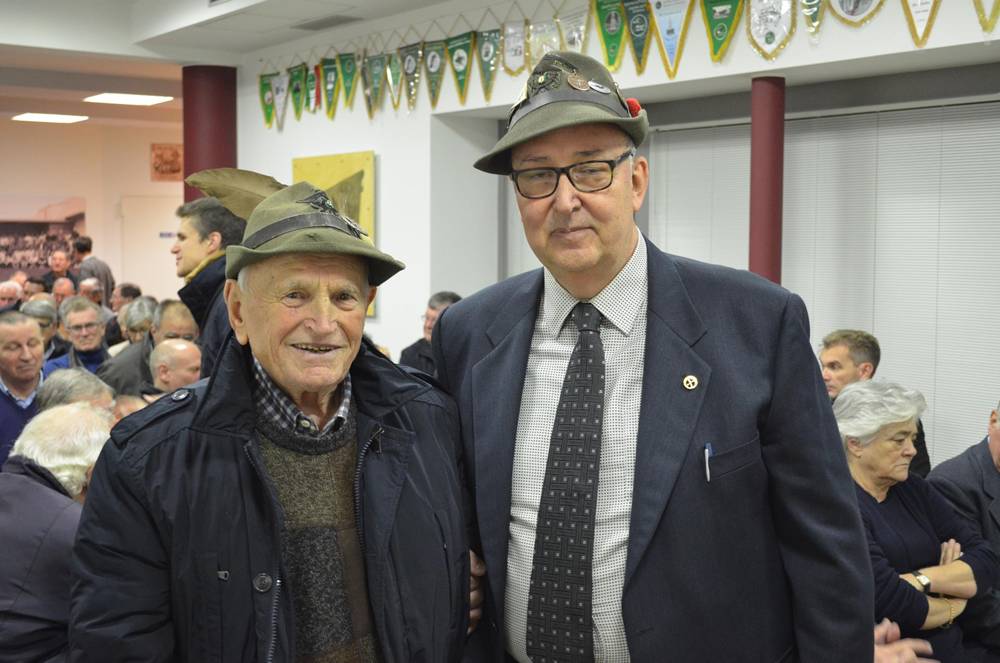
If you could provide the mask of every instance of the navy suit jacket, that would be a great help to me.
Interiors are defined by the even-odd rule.
[[[648,319],[634,486],[622,610],[631,659],[701,663],[705,661],[870,661],[872,657],[873,593],[870,566],[854,490],[830,405],[809,340],[807,313],[800,298],[753,274],[663,254],[649,242]],[[440,317],[432,337],[439,379],[459,402],[470,487],[474,496],[481,552],[487,566],[486,616],[477,636],[488,660],[503,658],[504,591],[515,434],[530,344],[543,286],[541,269],[505,280],[451,306]],[[704,448],[712,443],[711,480],[706,479]],[[699,386],[688,391],[681,382],[687,375],[697,376]]]

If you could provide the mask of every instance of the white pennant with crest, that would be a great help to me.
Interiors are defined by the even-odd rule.
[[[747,7],[747,33],[752,47],[766,59],[773,60],[791,39],[795,29],[795,3],[791,0],[749,0]]]
[[[286,71],[274,76],[271,80],[271,85],[274,104],[275,119],[278,131],[283,128],[283,121],[287,105],[290,79],[289,75]]]
[[[942,0],[904,0],[903,6],[912,39],[917,47],[923,47],[927,42]]]
[[[525,20],[521,19],[508,21],[503,24],[503,38],[502,63],[505,70],[509,75],[517,76],[524,70],[526,61],[525,44]]]
[[[856,27],[860,26],[872,19],[877,12],[882,8],[885,0],[828,0],[831,12],[841,21],[851,26]]]
[[[591,7],[590,2],[586,2],[585,6],[573,8],[560,13],[556,20],[558,24],[565,50],[581,53],[586,47]]]

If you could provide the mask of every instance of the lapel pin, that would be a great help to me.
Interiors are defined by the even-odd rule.
[[[698,386],[699,382],[696,376],[692,375],[688,375],[683,378],[682,383],[683,387],[687,390],[695,390]]]

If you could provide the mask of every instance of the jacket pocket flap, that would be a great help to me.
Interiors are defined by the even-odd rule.
[[[713,479],[735,471],[753,463],[761,458],[759,434],[756,434],[751,441],[712,456],[710,460],[711,474]]]

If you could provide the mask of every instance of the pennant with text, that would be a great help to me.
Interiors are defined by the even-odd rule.
[[[403,80],[402,63],[398,51],[388,54],[385,72],[386,76],[386,81],[393,109],[398,109],[401,100]]]
[[[476,35],[476,50],[478,57],[482,88],[485,101],[490,101],[494,81],[500,55],[501,30],[497,29],[479,31]]]
[[[762,56],[768,60],[773,60],[789,42],[795,30],[795,6],[793,0],[747,0],[747,33],[751,46]]]
[[[689,27],[695,0],[653,0],[652,6],[659,52],[669,78],[673,79],[676,75]]]
[[[424,48],[424,59],[428,88],[432,109],[436,107],[439,98],[444,76],[446,53],[446,45],[445,40],[425,41]]]
[[[340,91],[340,82],[339,69],[335,58],[323,58],[319,66],[321,70],[322,83],[324,95],[326,114],[328,118],[334,118]]]
[[[452,71],[460,103],[465,104],[471,70],[471,65],[475,43],[475,31],[471,31],[450,37],[446,43],[448,60]]]
[[[363,61],[362,72],[362,82],[366,106],[369,118],[373,117],[375,111],[381,109],[383,101],[385,86],[387,63],[387,54],[381,53],[374,55],[366,56]]]
[[[517,76],[524,70],[526,61],[525,46],[525,19],[505,22],[503,26],[502,63],[504,69],[510,76]]]
[[[308,66],[304,63],[288,68],[289,80],[289,85],[293,110],[296,121],[301,119],[304,102],[307,95],[306,90],[306,82]]]
[[[743,0],[702,0],[703,18],[709,42],[711,59],[715,62],[720,62],[723,58],[739,22],[743,7]]]
[[[279,74],[275,73],[269,73],[259,75],[259,95],[266,128],[270,129],[273,125],[274,121],[275,109],[271,79]]]
[[[942,0],[903,0],[904,12],[912,39],[918,48],[923,47],[927,43]]]
[[[545,54],[552,51],[558,51],[562,48],[560,31],[555,19],[529,23],[527,34],[527,59],[529,68],[533,69]]]
[[[581,53],[585,52],[591,8],[589,0],[584,7],[570,10],[560,14],[556,19],[558,24],[565,50]]]
[[[354,53],[341,53],[336,56],[339,68],[344,94],[345,107],[352,108],[355,95],[357,89],[358,69],[358,56]]]
[[[401,60],[403,76],[408,108],[413,111],[416,103],[423,62],[423,42],[418,42],[400,48],[398,52]]]
[[[648,0],[624,0],[622,4],[624,10],[629,39],[635,60],[637,73],[642,74],[646,66],[650,44],[653,40],[651,30],[651,12]]]
[[[625,31],[625,27],[621,0],[594,0],[594,13],[606,65],[610,71],[616,71],[621,64]]]
[[[289,74],[287,72],[275,74],[271,79],[271,86],[275,112],[274,116],[277,128],[280,132],[283,128],[284,118],[288,100],[289,82]]]

